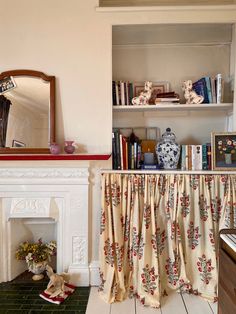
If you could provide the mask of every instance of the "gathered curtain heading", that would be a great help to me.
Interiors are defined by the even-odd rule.
[[[202,296],[208,300],[213,301],[217,300],[217,283],[218,279],[217,256],[219,229],[236,227],[236,175],[216,175],[158,174],[123,174],[107,173],[102,175],[102,206],[100,230],[100,271],[101,283],[99,289],[101,297],[107,302],[121,301],[128,297],[136,296],[142,304],[159,308],[162,296],[168,295],[171,290],[177,290]]]

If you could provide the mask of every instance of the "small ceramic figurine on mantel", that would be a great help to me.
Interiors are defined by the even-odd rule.
[[[65,141],[64,151],[68,154],[73,154],[75,150],[75,146],[73,145],[74,141],[68,140]]]
[[[184,92],[184,96],[186,100],[186,104],[200,104],[204,101],[204,97],[202,96],[197,94],[193,89],[193,85],[191,80],[188,80],[183,82],[182,89]]]
[[[132,100],[132,104],[135,105],[148,105],[152,94],[152,82],[148,81],[146,81],[144,87],[144,91],[141,92],[139,96],[133,98]]]

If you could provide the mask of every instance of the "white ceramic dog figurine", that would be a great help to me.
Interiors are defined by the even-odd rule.
[[[184,91],[184,96],[186,100],[186,104],[199,104],[203,102],[204,98],[203,96],[197,94],[192,88],[192,82],[191,80],[187,80],[186,82],[185,80],[182,86],[182,90]]]
[[[149,99],[151,98],[152,92],[152,82],[148,81],[145,82],[144,91],[141,92],[139,96],[133,98],[132,100],[132,104],[135,105],[148,105],[149,103]]]
[[[45,293],[49,294],[51,299],[52,298],[58,296],[63,296],[64,294],[65,288],[64,284],[67,280],[66,279],[66,275],[68,275],[64,273],[60,275],[53,272],[53,270],[48,264],[46,267],[47,274],[50,279],[50,280],[45,291]]]

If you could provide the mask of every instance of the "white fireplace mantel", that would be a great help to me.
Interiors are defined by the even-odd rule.
[[[88,193],[89,175],[88,168],[71,168],[67,167],[59,168],[25,168],[0,168],[0,262],[3,266],[0,275],[0,282],[11,280],[20,273],[20,269],[19,262],[15,260],[14,254],[15,248],[19,243],[14,243],[16,237],[18,241],[25,240],[24,236],[20,229],[16,231],[16,225],[11,222],[18,219],[42,220],[48,218],[56,222],[58,251],[57,254],[57,272],[68,271],[71,275],[71,283],[80,286],[84,286],[89,285],[88,244]]]

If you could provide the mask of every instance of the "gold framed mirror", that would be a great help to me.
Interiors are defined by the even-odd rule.
[[[55,76],[49,76],[42,72],[31,70],[12,70],[0,73],[0,154],[42,154],[49,153],[49,144],[55,142]]]

